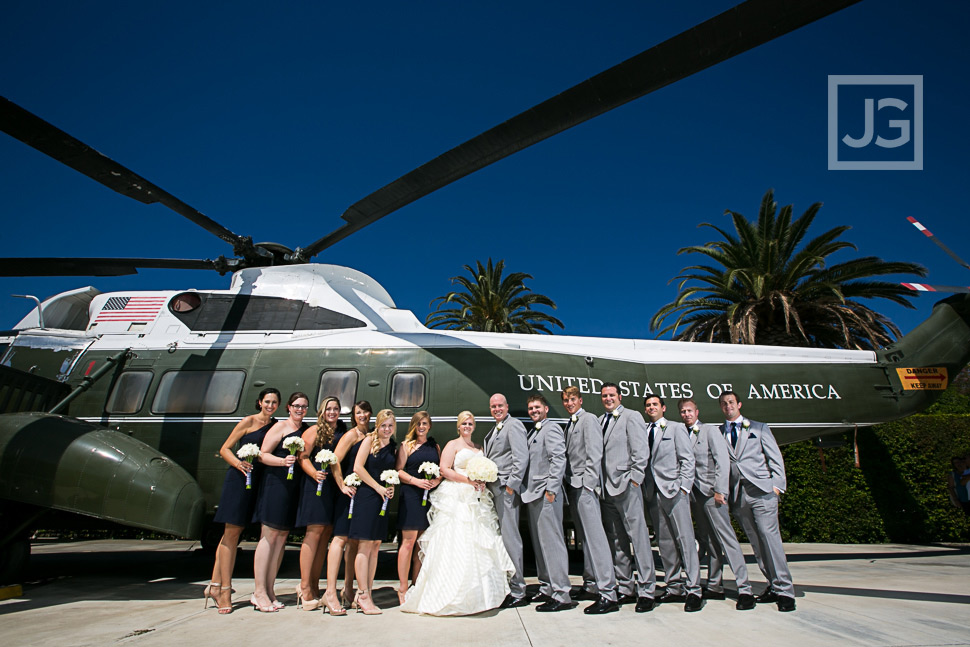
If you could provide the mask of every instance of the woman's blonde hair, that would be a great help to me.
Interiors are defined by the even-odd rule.
[[[370,432],[369,436],[371,436],[372,440],[371,454],[376,455],[381,448],[379,437],[379,430],[383,423],[389,418],[396,422],[396,418],[392,410],[388,409],[384,409],[377,413],[375,426],[374,430]]]
[[[459,437],[460,435],[460,429],[462,424],[466,419],[471,418],[474,422],[474,415],[469,411],[465,410],[458,414],[457,421],[457,428],[459,431]]]
[[[339,414],[340,404],[338,398],[330,396],[324,399],[321,404],[318,410],[317,415],[315,447],[323,447],[332,443],[335,434],[336,428],[329,425],[325,419],[325,413],[328,403],[335,402],[337,405]]]
[[[409,453],[413,450],[416,444],[417,430],[418,426],[422,420],[427,420],[429,425],[429,433],[432,422],[431,418],[427,411],[418,411],[412,416],[404,443]]]

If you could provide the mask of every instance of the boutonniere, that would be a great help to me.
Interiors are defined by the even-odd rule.
[[[699,433],[699,427],[696,423],[690,427],[690,431],[695,435]]]
[[[744,419],[742,423],[742,428],[746,430],[750,428],[750,421],[746,419]]]
[[[497,431],[501,431],[504,425],[504,421],[496,424],[496,429]]]
[[[614,418],[614,419],[618,419],[620,415],[620,412],[617,410],[619,409],[614,409],[611,414]]]
[[[661,422],[659,426],[662,433],[663,432],[664,432],[666,428],[666,422]]]
[[[540,430],[543,423],[544,422],[540,421],[535,424],[535,429],[536,431]]]
[[[574,414],[570,416],[570,418],[571,422],[575,423],[579,420],[578,419],[577,415]]]

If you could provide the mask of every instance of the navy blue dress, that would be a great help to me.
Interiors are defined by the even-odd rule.
[[[246,479],[244,474],[237,469],[230,466],[226,473],[221,494],[214,521],[218,523],[224,523],[240,526],[246,526],[250,521],[253,515],[259,484],[261,480],[263,464],[256,459],[253,463],[253,469],[251,473],[251,489],[247,490],[245,484]],[[251,443],[260,447],[267,432],[278,420],[272,417],[269,423],[263,427],[245,434],[239,441],[238,447]]]
[[[333,525],[334,520],[337,496],[341,494],[331,471],[328,467],[328,477],[323,481],[320,496],[317,496],[317,481],[304,475],[296,517],[296,527],[305,527],[309,525]],[[345,431],[345,427],[342,421],[338,421],[337,429],[331,443],[323,446],[314,446],[309,453],[309,458],[316,469],[320,470],[320,465],[315,459],[316,454],[323,449],[333,451]]]
[[[422,531],[428,528],[429,524],[427,514],[431,507],[429,500],[424,507],[422,504],[424,493],[429,491],[402,482],[400,489],[400,500],[398,512],[398,530],[415,530]],[[426,442],[410,454],[406,460],[404,467],[404,471],[415,479],[425,479],[424,475],[417,470],[421,464],[427,462],[439,464],[439,455],[437,443],[429,437]]]
[[[303,471],[294,463],[294,472],[292,481],[287,479],[288,467],[280,466],[264,466],[263,476],[257,497],[256,508],[253,521],[277,530],[288,530],[294,528],[300,488],[303,478]],[[303,423],[301,427],[284,436],[271,454],[283,458],[290,455],[289,450],[283,447],[283,442],[290,437],[299,437],[308,427],[308,423]]]
[[[350,527],[350,521],[348,518],[350,498],[342,493],[338,488],[336,500],[333,536],[348,536]],[[343,476],[345,477],[354,472],[353,468],[357,453],[360,447],[361,441],[357,441],[348,451],[343,461],[341,461],[341,468]]]
[[[377,540],[384,541],[387,537],[389,515],[380,516],[383,499],[374,489],[366,485],[362,485],[357,491],[348,537],[352,539],[363,540]],[[370,476],[380,483],[380,474],[386,470],[393,470],[396,462],[396,444],[392,437],[387,445],[374,454],[369,455],[366,460],[364,466]]]

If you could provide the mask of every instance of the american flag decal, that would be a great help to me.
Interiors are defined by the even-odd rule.
[[[106,302],[95,319],[94,323],[111,321],[118,322],[152,322],[167,300],[167,297],[111,297]]]

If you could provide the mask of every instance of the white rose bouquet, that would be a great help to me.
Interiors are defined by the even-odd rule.
[[[362,483],[360,478],[356,473],[352,473],[344,478],[344,484],[348,487],[359,487]],[[352,518],[355,497],[352,497],[351,500],[348,513],[348,519]]]
[[[319,463],[322,471],[326,474],[329,466],[337,462],[335,454],[331,451],[326,449],[322,449],[315,455],[315,461]],[[316,496],[321,496],[322,491],[323,481],[317,483]]]
[[[400,482],[399,475],[397,470],[384,470],[380,476],[380,481],[388,486],[398,485]],[[380,516],[385,516],[389,499],[385,498],[380,512]]]
[[[290,455],[295,455],[299,452],[303,451],[305,447],[304,441],[298,436],[290,436],[283,441],[282,446],[289,451]],[[287,480],[292,480],[294,472],[294,465],[290,465],[288,469]]]
[[[251,466],[260,453],[260,447],[253,443],[248,443],[240,447],[240,448],[237,452],[237,457],[248,462]],[[251,484],[251,477],[252,470],[246,471],[246,489],[252,489]]]
[[[468,461],[466,468],[466,473],[469,479],[488,483],[496,481],[498,477],[497,465],[491,460],[483,456],[477,456]]]
[[[440,477],[440,468],[438,464],[426,461],[419,466],[418,471],[427,480],[431,480]],[[423,507],[427,505],[427,501],[430,490],[425,490],[423,495],[422,504]]]

